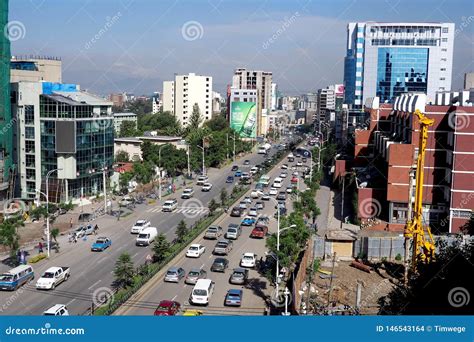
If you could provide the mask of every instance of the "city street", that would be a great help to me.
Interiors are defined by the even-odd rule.
[[[145,204],[137,205],[132,215],[118,219],[111,216],[102,217],[93,222],[98,224],[100,228],[98,236],[104,236],[112,239],[112,246],[103,252],[91,252],[90,248],[96,237],[92,235],[88,236],[86,242],[81,239],[74,243],[67,243],[67,235],[58,239],[61,247],[60,254],[51,251],[51,259],[34,264],[35,280],[14,292],[0,291],[0,315],[40,315],[45,310],[56,304],[66,304],[70,314],[77,315],[83,314],[92,304],[93,297],[105,292],[110,292],[111,284],[114,278],[113,271],[116,260],[121,253],[126,252],[130,254],[135,266],[143,264],[147,255],[152,254],[151,247],[141,247],[135,246],[136,235],[130,235],[130,229],[137,219],[147,219],[151,221],[151,226],[158,228],[158,232],[165,233],[169,241],[174,239],[174,231],[180,220],[184,219],[189,225],[205,214],[207,203],[214,197],[218,202],[221,189],[225,187],[230,193],[235,184],[225,184],[226,177],[231,174],[230,170],[233,163],[221,169],[210,169],[208,175],[213,187],[210,192],[201,192],[200,187],[194,185],[195,192],[194,199],[198,199],[204,206],[203,210],[191,209],[182,207],[184,201],[180,197],[181,191],[162,199],[162,203],[169,198],[178,198],[178,210],[174,213],[164,213],[160,211],[160,204],[149,205]],[[54,290],[48,291],[40,291],[35,289],[35,282],[45,270],[53,266],[61,266],[70,267],[71,277]],[[242,166],[243,159],[249,159],[251,165],[261,163],[266,157],[253,153],[242,158],[235,163],[246,172],[251,166]],[[252,241],[257,244],[264,241]],[[7,268],[2,264],[2,270]],[[247,248],[253,248],[252,244]]]
[[[254,239],[249,237],[253,227],[242,227],[242,235],[233,244],[233,249],[226,257],[229,261],[229,268],[223,273],[211,272],[210,268],[216,256],[211,253],[217,241],[204,239],[202,234],[193,242],[206,246],[206,251],[199,259],[185,257],[185,251],[179,254],[169,265],[183,268],[187,272],[193,268],[204,269],[207,273],[207,278],[215,281],[215,289],[208,306],[204,307],[197,307],[190,304],[188,300],[194,285],[186,285],[182,279],[179,283],[167,283],[163,281],[167,268],[163,269],[123,306],[114,313],[118,315],[152,315],[161,300],[173,300],[179,302],[183,307],[202,310],[204,315],[263,315],[266,306],[264,302],[272,297],[274,289],[270,281],[263,276],[255,269],[250,270],[247,285],[234,285],[229,283],[229,278],[234,268],[240,267],[239,263],[243,253],[250,252],[257,254],[257,259],[264,258],[267,251],[265,244],[265,239]],[[241,307],[237,308],[224,306],[225,295],[229,289],[243,289],[243,299]],[[274,217],[276,200],[273,195],[269,201],[265,201],[265,207],[260,214],[270,217],[269,234],[277,232],[277,223]],[[240,224],[242,218],[234,217],[225,213],[217,223],[225,232],[230,223]],[[282,173],[281,165],[287,163],[291,166],[301,159],[296,159],[294,163],[288,163],[286,157],[268,173],[272,180]],[[284,178],[280,191],[285,191],[290,182],[291,174],[294,170],[288,168],[288,177]],[[288,194],[286,202],[288,210],[292,209],[292,199]],[[302,191],[304,185],[302,181],[300,185]],[[258,200],[253,199],[253,205]]]

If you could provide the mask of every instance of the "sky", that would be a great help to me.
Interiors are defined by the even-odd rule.
[[[161,91],[163,81],[173,79],[174,74],[194,73],[213,76],[215,91],[223,92],[231,81],[234,69],[242,67],[273,72],[273,78],[282,93],[296,95],[314,91],[332,84],[342,83],[345,51],[347,22],[359,21],[455,22],[456,27],[452,89],[462,88],[464,73],[474,71],[474,0],[312,0],[267,0],[10,0],[9,20],[17,29],[12,41],[12,55],[59,56],[63,62],[63,83],[79,83],[82,88],[102,95],[118,92],[150,95],[155,91]]]

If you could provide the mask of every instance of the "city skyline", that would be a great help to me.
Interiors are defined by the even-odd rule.
[[[404,0],[396,3],[369,1],[341,1],[334,5],[308,1],[286,3],[279,1],[265,2],[257,5],[246,2],[233,3],[214,1],[199,3],[192,1],[167,1],[158,5],[147,1],[72,1],[66,5],[53,1],[35,1],[12,2],[10,14],[11,25],[16,24],[20,32],[12,41],[12,55],[53,55],[63,58],[64,82],[78,83],[85,89],[102,94],[127,91],[140,95],[161,91],[163,81],[172,78],[175,73],[180,74],[192,72],[213,77],[215,91],[223,92],[231,81],[234,69],[241,67],[272,71],[276,82],[283,93],[295,95],[315,91],[330,84],[342,83],[346,40],[346,27],[349,22],[376,21],[432,22],[453,22],[456,28],[454,45],[453,90],[461,89],[464,73],[472,70],[472,43],[469,38],[473,30],[474,17],[466,15],[464,10],[472,5],[467,1],[456,1],[457,6],[441,1],[422,1],[415,4]],[[315,35],[308,31],[308,27],[314,28]],[[76,31],[61,28],[78,27]],[[47,16],[49,25],[42,24]],[[423,10],[429,4],[429,11]]]

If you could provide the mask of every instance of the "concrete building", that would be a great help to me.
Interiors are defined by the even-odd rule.
[[[161,93],[155,91],[152,97],[152,114],[156,114],[162,111],[162,106]]]
[[[163,111],[169,111],[174,114],[183,127],[187,127],[193,111],[193,105],[198,104],[203,122],[212,118],[212,77],[208,76],[197,75],[193,73],[186,75],[175,75],[174,81],[167,81],[163,82]]]
[[[347,25],[347,52],[344,69],[345,103],[354,108],[362,108],[367,98],[379,97],[381,103],[392,102],[398,96],[406,92],[420,92],[428,95],[428,102],[433,101],[436,91],[451,91],[453,55],[454,31],[454,23],[400,23],[354,22]]]
[[[468,90],[469,89],[474,89],[474,72],[469,72],[471,73],[465,73],[464,78],[464,89]]]
[[[419,127],[418,119],[414,114],[414,108],[420,108],[430,118],[434,119],[434,125],[429,127],[424,170],[423,199],[423,213],[425,223],[430,225],[434,233],[457,233],[469,219],[474,209],[473,193],[474,189],[474,146],[472,142],[474,135],[474,122],[470,119],[474,114],[474,108],[468,100],[471,94],[467,91],[462,93],[440,94],[436,97],[434,104],[426,104],[426,96],[422,94],[403,95],[397,98],[393,105],[380,103],[378,98],[368,100],[365,109],[369,117],[367,129],[356,129],[355,134],[355,157],[353,166],[357,172],[359,217],[363,220],[375,216],[383,221],[374,229],[402,231],[406,223],[409,198],[410,172],[414,167],[418,151]]]
[[[166,144],[174,145],[176,148],[185,149],[187,148],[186,142],[184,141],[182,137],[162,136],[155,135],[153,136],[127,137],[114,139],[114,155],[122,151],[128,153],[129,157],[131,161],[138,161],[142,160],[142,156],[141,145],[147,141],[153,144],[161,145]]]
[[[115,113],[113,114],[114,122],[114,129],[117,136],[119,134],[121,129],[122,123],[126,121],[133,122],[134,124],[135,129],[137,129],[137,114],[129,112],[126,112],[122,113]]]
[[[12,128],[14,124],[11,113],[10,102],[10,42],[6,31],[0,35],[0,134],[0,201],[12,197],[13,191],[16,168],[14,164],[12,140]],[[0,4],[0,27],[6,28],[8,21],[8,1],[2,1]]]
[[[278,102],[278,88],[276,83],[272,83],[271,86],[271,111],[275,111],[277,110]]]
[[[45,182],[48,172],[52,171],[49,181],[50,201],[59,202],[102,193],[104,175],[109,176],[113,161],[113,148],[114,130],[112,108],[112,103],[102,98],[79,90],[79,86],[71,84],[61,84],[45,82],[22,82],[12,83],[12,112],[15,118],[15,154],[18,166],[18,185],[21,198],[35,199],[38,195],[36,190],[40,189],[45,193]]]
[[[12,56],[10,64],[11,65],[10,78],[11,83],[23,81],[38,82],[43,81],[47,82],[60,83],[62,82],[62,63],[61,59],[57,57],[41,56]]]
[[[117,93],[115,94],[111,94],[108,96],[108,100],[112,102],[113,106],[116,107],[122,108],[127,100],[127,95],[124,93]]]
[[[213,91],[212,94],[212,114],[220,114],[221,111],[222,97],[220,93]]]

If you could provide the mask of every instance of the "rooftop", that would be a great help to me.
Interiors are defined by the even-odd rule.
[[[58,91],[54,91],[54,95],[59,95],[72,101],[73,101],[72,105],[85,104],[89,105],[93,105],[112,106],[112,102],[105,99],[96,95],[83,91],[70,92]]]
[[[119,113],[113,113],[114,117],[122,117],[137,116],[137,114],[130,112],[121,112]]]

